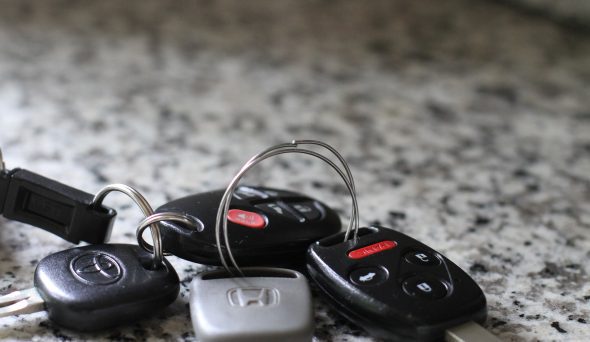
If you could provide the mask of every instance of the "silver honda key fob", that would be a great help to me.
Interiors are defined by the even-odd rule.
[[[202,273],[195,277],[191,284],[190,305],[191,317],[197,339],[204,342],[248,341],[267,342],[276,341],[291,342],[312,341],[314,326],[312,300],[309,286],[305,277],[300,273],[292,270],[277,268],[260,268],[243,268],[244,277],[232,277],[226,270],[219,270]]]

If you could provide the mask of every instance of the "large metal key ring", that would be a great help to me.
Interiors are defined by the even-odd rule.
[[[357,200],[354,182],[350,169],[344,159],[334,148],[327,144],[320,141],[310,140],[292,141],[292,142],[273,146],[255,155],[249,159],[234,177],[228,186],[221,200],[217,214],[215,231],[217,247],[221,262],[228,273],[234,274],[227,262],[223,253],[221,237],[221,226],[223,226],[224,242],[228,256],[234,269],[243,277],[243,274],[238,265],[231,251],[227,226],[227,218],[229,210],[230,202],[236,187],[246,172],[256,165],[264,160],[277,155],[288,153],[300,153],[310,155],[318,158],[330,165],[340,176],[346,185],[350,193],[352,201],[352,215],[345,236],[344,241],[348,240],[351,230],[354,230],[354,238],[356,239],[358,233],[359,221],[358,205]],[[298,145],[317,145],[325,148],[337,157],[344,168],[344,171],[332,161],[322,154],[303,148],[298,148]]]

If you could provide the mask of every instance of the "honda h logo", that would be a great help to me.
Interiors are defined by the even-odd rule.
[[[235,288],[228,291],[228,298],[230,305],[242,307],[253,306],[266,306],[277,305],[279,302],[279,290],[272,288]]]
[[[122,271],[118,262],[110,255],[100,252],[90,252],[81,255],[72,260],[70,264],[70,270],[77,278],[86,283],[92,285],[104,285],[114,283],[120,279],[122,275]]]

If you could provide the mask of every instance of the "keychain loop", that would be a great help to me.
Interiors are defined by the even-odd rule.
[[[230,274],[234,274],[227,262],[224,255],[221,242],[221,226],[223,226],[224,242],[228,256],[234,269],[243,277],[243,274],[238,265],[231,251],[227,226],[227,218],[230,204],[230,200],[239,182],[247,171],[259,163],[274,156],[287,153],[300,153],[313,156],[322,160],[332,167],[340,176],[346,185],[350,193],[352,201],[352,215],[345,236],[344,241],[348,240],[351,230],[354,229],[354,240],[357,237],[359,222],[358,204],[354,182],[350,169],[344,159],[334,148],[327,144],[320,141],[312,140],[294,140],[290,143],[285,143],[276,145],[266,149],[250,158],[233,178],[227,188],[221,200],[216,219],[215,233],[218,252],[223,266]],[[308,149],[302,148],[298,148],[298,145],[316,145],[326,148],[336,156],[344,167],[344,171],[331,160],[324,155]]]
[[[110,184],[98,191],[91,202],[91,206],[100,206],[107,195],[112,192],[120,192],[131,198],[141,210],[145,216],[149,218],[155,214],[149,203],[141,193],[135,189],[125,184]],[[140,243],[140,246],[150,252],[153,250],[154,257],[154,266],[162,264],[164,256],[160,231],[158,224],[154,222],[150,225],[152,238],[154,242],[153,249],[146,248],[145,245]]]
[[[143,233],[148,227],[151,228],[158,223],[164,221],[174,221],[186,224],[190,226],[197,226],[198,224],[195,220],[186,215],[173,212],[158,212],[150,215],[144,218],[138,225],[136,232],[136,236],[139,246],[150,252],[158,250],[158,244],[161,251],[162,249],[161,245],[162,243],[161,238],[154,241],[154,246],[150,246],[142,237]],[[158,257],[155,251],[153,260],[155,266],[163,264],[163,256]]]
[[[193,218],[187,215],[174,212],[159,212],[148,216],[141,221],[136,231],[136,236],[138,243],[138,245],[148,252],[153,252],[155,248],[143,239],[143,232],[149,227],[153,226],[154,223],[160,223],[158,222],[168,221],[164,217],[171,217],[170,221],[174,221],[184,223],[191,227],[198,227],[202,225]],[[165,257],[166,256],[171,254],[167,253],[163,253]]]

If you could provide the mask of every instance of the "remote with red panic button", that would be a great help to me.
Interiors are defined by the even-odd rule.
[[[473,279],[443,255],[422,243],[397,231],[383,227],[359,228],[357,239],[344,240],[344,232],[313,243],[309,248],[307,265],[310,276],[338,312],[375,336],[396,341],[439,341],[445,339],[455,341],[467,341],[463,336],[471,334],[472,340],[491,341],[496,339],[476,324],[485,321],[487,313],[485,296]]]
[[[328,206],[308,196],[290,191],[262,187],[240,186],[236,190],[230,204],[228,218],[228,230],[232,252],[237,262],[244,266],[267,266],[282,267],[291,266],[296,267],[305,265],[305,253],[311,243],[340,231],[341,225],[338,214]],[[175,222],[161,222],[161,233],[164,250],[184,259],[207,265],[220,265],[215,235],[215,221],[220,202],[225,190],[218,190],[185,197],[172,201],[158,208],[155,212],[178,212],[189,216],[201,224],[197,229]]]

